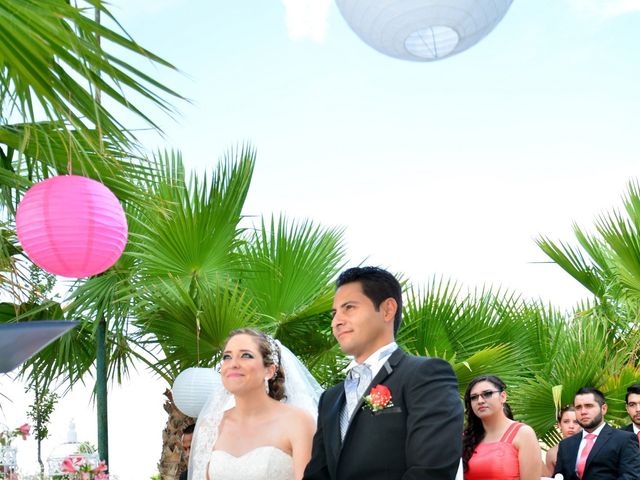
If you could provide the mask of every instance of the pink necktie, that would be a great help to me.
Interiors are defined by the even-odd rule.
[[[586,442],[584,447],[581,453],[577,463],[577,468],[576,468],[579,478],[582,478],[583,476],[587,458],[594,444],[595,440],[597,436],[593,434],[587,434],[585,437]]]

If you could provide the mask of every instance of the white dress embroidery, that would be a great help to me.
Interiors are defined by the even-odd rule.
[[[274,446],[262,446],[254,449],[238,457],[221,450],[215,450],[211,453],[208,468],[209,480],[293,480],[294,476],[293,457]]]

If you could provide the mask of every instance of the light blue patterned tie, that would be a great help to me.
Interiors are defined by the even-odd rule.
[[[372,379],[372,373],[370,367],[366,364],[360,364],[353,367],[349,372],[344,382],[345,395],[346,401],[341,413],[340,420],[341,434],[343,440],[344,438],[350,419],[360,399],[364,394]]]

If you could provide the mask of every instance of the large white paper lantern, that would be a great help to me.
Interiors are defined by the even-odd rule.
[[[513,0],[336,0],[338,8],[349,25],[364,42],[384,54],[400,59],[418,61],[434,61],[460,53],[477,43],[497,25],[507,12]]]
[[[221,383],[220,374],[212,368],[191,367],[185,370],[178,375],[175,380],[172,388],[173,398],[178,409],[186,415],[190,417],[197,418],[207,399],[215,392],[219,389],[223,388]]]

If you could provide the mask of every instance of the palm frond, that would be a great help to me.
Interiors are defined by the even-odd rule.
[[[188,185],[180,184],[179,161],[174,157],[157,157],[158,162],[166,164],[164,179],[170,181],[157,189],[156,194],[166,194],[165,198],[156,197],[157,207],[138,220],[140,224],[139,232],[131,235],[133,240],[144,247],[132,254],[140,261],[141,274],[148,278],[166,278],[169,273],[189,285],[194,277],[210,281],[224,281],[228,274],[238,268],[238,259],[235,253],[239,245],[239,225],[242,210],[252,176],[255,154],[248,146],[231,153],[219,164],[210,179],[205,175],[203,179],[193,174]],[[165,173],[172,168],[178,169],[178,174],[172,175]]]
[[[280,329],[286,329],[288,321],[297,317],[304,317],[323,310],[330,311],[332,292],[328,287],[343,265],[344,259],[344,248],[342,244],[342,230],[324,228],[316,225],[309,221],[290,222],[282,215],[277,221],[272,217],[268,225],[263,218],[258,228],[254,229],[240,249],[243,264],[242,275],[242,284],[253,296],[261,314],[266,317],[274,319]]]
[[[172,65],[136,44],[127,36],[109,28],[94,19],[94,11],[78,7],[64,0],[0,0],[0,96],[2,100],[0,118],[7,118],[9,113],[17,113],[24,121],[35,122],[40,111],[49,119],[59,121],[82,133],[86,127],[98,129],[115,143],[126,144],[132,137],[120,121],[95,98],[97,90],[112,103],[122,106],[156,129],[158,125],[130,98],[125,98],[125,91],[137,95],[168,113],[173,111],[164,96],[181,98],[178,94],[135,67],[110,53],[103,46],[112,46],[170,69],[175,69]],[[88,4],[97,12],[115,21],[102,0],[88,0]],[[100,145],[93,143],[95,151],[100,151]],[[95,140],[86,136],[88,142]]]

